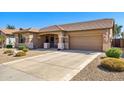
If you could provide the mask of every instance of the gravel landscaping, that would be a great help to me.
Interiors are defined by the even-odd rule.
[[[100,68],[100,61],[98,62],[94,61],[92,62],[81,71],[74,77],[73,77],[72,81],[119,81],[124,80],[124,72],[111,72],[107,70],[102,68],[101,66]]]
[[[23,58],[35,56],[40,55],[46,53],[46,51],[43,51],[39,49],[40,50],[30,50],[28,51],[26,56],[20,57],[15,57],[6,55],[8,54],[3,54],[3,51],[6,49],[0,49],[0,64],[3,63],[16,60],[19,59],[23,59]]]

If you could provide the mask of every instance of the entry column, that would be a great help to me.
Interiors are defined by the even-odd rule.
[[[64,49],[64,33],[62,31],[61,34],[57,37],[59,37],[58,48],[59,49]]]

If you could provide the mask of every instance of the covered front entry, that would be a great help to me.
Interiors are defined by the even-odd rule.
[[[36,48],[43,48],[48,49],[50,48],[63,49],[61,50],[65,49],[69,49],[69,40],[68,35],[67,35],[63,32],[43,32],[37,35],[35,40],[37,41],[35,42],[34,42],[36,46]]]
[[[40,38],[38,42],[39,42],[39,48],[47,48],[45,49],[50,48],[58,48],[58,41],[59,43],[58,35],[56,34],[42,34],[44,35],[40,35],[39,38]]]
[[[58,35],[54,34],[48,34],[44,35],[45,40],[44,38],[45,41],[43,45],[44,45],[44,48],[57,48],[58,46]]]

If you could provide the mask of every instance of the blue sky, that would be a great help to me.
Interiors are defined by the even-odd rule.
[[[58,24],[62,24],[76,22],[86,21],[98,19],[105,18],[114,18],[116,22],[117,23],[124,26],[124,12],[0,12],[0,28],[5,28],[7,24],[13,25],[18,28],[29,28],[27,27],[41,28],[46,26]]]

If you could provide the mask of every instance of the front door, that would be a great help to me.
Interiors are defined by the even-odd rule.
[[[55,43],[54,40],[54,36],[51,36],[50,39],[50,48],[54,48],[55,47],[54,44]]]

